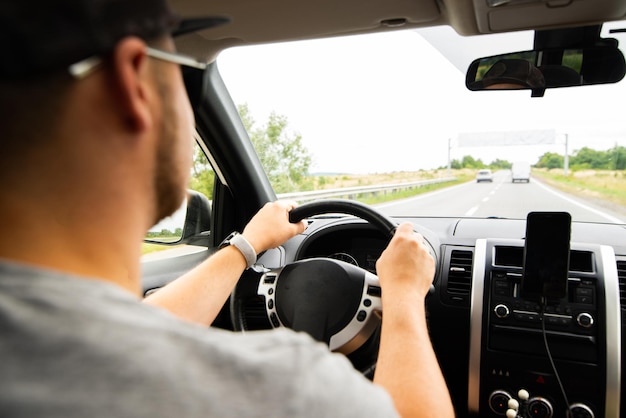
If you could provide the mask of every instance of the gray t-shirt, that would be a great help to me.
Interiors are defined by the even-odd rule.
[[[397,416],[390,398],[384,390],[372,384],[359,374],[343,356],[329,353],[327,347],[312,340],[309,336],[285,330],[254,332],[243,334],[205,327],[181,321],[163,310],[142,304],[137,298],[117,286],[100,280],[72,277],[66,274],[0,261],[0,417],[152,417],[182,418],[187,417],[380,417]]]

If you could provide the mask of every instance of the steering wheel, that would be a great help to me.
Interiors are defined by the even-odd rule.
[[[348,355],[367,345],[374,350],[374,363],[377,356],[378,342],[368,344],[380,324],[380,313],[382,309],[380,284],[377,276],[364,269],[342,261],[328,258],[313,258],[293,262],[281,268],[257,272],[246,270],[232,294],[230,309],[235,330],[267,329],[268,322],[273,329],[283,326],[308,333],[315,339],[327,343],[330,349]],[[394,221],[367,205],[349,200],[323,200],[304,204],[292,210],[289,217],[291,222],[297,222],[310,216],[328,213],[346,213],[366,220],[389,239],[394,235],[397,225]],[[372,356],[370,352],[366,357],[371,360]]]

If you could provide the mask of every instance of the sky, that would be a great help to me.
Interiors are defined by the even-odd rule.
[[[511,161],[525,160],[535,163],[544,152],[564,153],[566,140],[570,153],[592,141],[594,148],[605,150],[617,145],[626,146],[626,127],[622,101],[626,95],[626,81],[617,85],[546,90],[544,98],[530,98],[530,91],[502,92],[470,92],[464,87],[465,69],[473,59],[492,54],[532,49],[532,33],[524,32],[509,35],[507,41],[495,42],[501,35],[461,38],[446,26],[417,31],[404,31],[262,46],[232,48],[218,56],[218,67],[236,105],[246,103],[258,126],[263,125],[272,111],[287,117],[292,131],[300,134],[305,145],[313,155],[312,172],[368,173],[430,169],[447,165],[449,144],[451,159],[471,155],[488,163],[498,158]],[[553,131],[555,144],[538,146],[464,147],[460,139],[468,135],[507,133],[534,130]],[[622,43],[626,43],[626,34],[614,34]],[[490,48],[485,48],[485,39],[490,41]],[[599,111],[591,112],[592,107],[598,107]]]

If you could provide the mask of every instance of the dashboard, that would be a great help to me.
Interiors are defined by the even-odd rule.
[[[518,404],[532,417],[564,417],[567,403],[575,417],[618,416],[624,412],[621,364],[624,359],[623,328],[626,305],[626,229],[619,225],[572,222],[571,244],[566,297],[547,300],[543,306],[538,299],[524,296],[520,292],[524,258],[525,220],[498,219],[420,218],[394,218],[399,222],[410,221],[432,246],[438,267],[434,283],[434,290],[427,298],[428,318],[432,341],[453,398],[458,416],[504,417],[511,401]],[[294,242],[287,243],[286,250],[297,260],[318,257],[327,257],[347,260],[375,274],[375,261],[387,244],[386,238],[366,223],[351,217],[311,218],[308,230]]]
[[[566,297],[548,300],[543,306],[538,300],[522,296],[520,289],[523,268],[525,220],[484,218],[393,217],[396,222],[411,222],[430,244],[437,266],[433,287],[426,299],[431,340],[451,393],[457,416],[504,417],[510,401],[517,402],[533,417],[563,417],[568,404],[576,417],[609,417],[626,416],[625,391],[622,381],[625,356],[626,292],[626,229],[623,225],[573,222],[571,226],[571,245]],[[375,275],[375,263],[389,241],[379,231],[361,219],[351,216],[328,215],[309,218],[307,230],[276,249],[268,251],[258,259],[265,269],[280,269],[289,264],[316,258],[334,258],[356,265]],[[248,271],[239,282],[251,286],[249,304],[248,330],[272,328],[265,307],[267,302],[255,289],[259,279],[249,280],[244,276],[258,273]],[[163,264],[158,262],[144,265],[144,289],[157,287],[165,281]],[[207,257],[205,252],[178,258],[168,263],[167,272],[183,272]],[[367,358],[357,369],[371,373],[376,361],[371,350],[377,350],[376,342],[367,341],[367,350],[358,350],[348,356],[355,364],[359,356]],[[230,327],[229,309],[225,306],[216,326]]]

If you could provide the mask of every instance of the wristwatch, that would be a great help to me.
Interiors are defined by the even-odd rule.
[[[238,232],[234,231],[225,238],[220,244],[218,249],[221,249],[230,245],[231,245],[237,248],[245,258],[247,266],[246,268],[250,268],[256,263],[257,259],[257,255],[254,249],[250,243]]]

